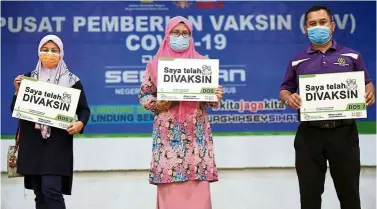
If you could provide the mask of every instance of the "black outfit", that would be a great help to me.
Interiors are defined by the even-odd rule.
[[[62,183],[61,183],[63,178],[62,176],[52,175],[42,175],[36,176],[38,175],[34,176],[28,176],[29,180],[34,191],[35,196],[36,209],[63,209],[65,208],[65,204],[63,196],[61,192],[62,188]]]
[[[295,152],[295,165],[299,183],[301,205],[301,209],[321,209],[322,198],[321,197],[324,191],[325,176],[327,169],[327,162],[329,162],[329,168],[340,204],[340,209],[361,209],[359,190],[360,167],[360,158],[359,139],[358,132],[355,120],[349,119],[340,119],[336,120],[301,122],[296,133],[294,144]],[[299,85],[299,75],[308,74],[317,74],[333,72],[343,72],[364,71],[366,85],[371,81],[360,53],[345,47],[339,45],[334,41],[332,41],[332,46],[324,53],[314,49],[310,46],[303,52],[294,57],[289,64],[284,81],[281,86],[280,90],[286,90],[292,93],[297,92]],[[344,65],[337,63],[333,61],[344,60]]]
[[[40,130],[35,129],[35,123],[19,119],[19,149],[17,165],[18,172],[24,176],[25,189],[32,189],[36,195],[36,209],[61,209],[65,208],[64,200],[62,194],[69,195],[71,194],[73,174],[73,136],[68,134],[66,130],[51,127],[51,134],[49,138],[43,139]],[[83,87],[79,80],[71,87],[81,90],[77,111],[78,118],[85,126],[89,119],[90,113]],[[14,95],[11,105],[11,110],[13,111],[16,99]],[[30,77],[30,72],[24,75]]]
[[[334,121],[312,122],[303,122],[299,125],[294,142],[295,152],[295,164],[299,182],[302,209],[321,209],[321,196],[324,191],[325,176],[327,169],[327,160],[329,163],[330,173],[333,179],[337,195],[342,209],[360,209],[359,183],[360,171],[360,160],[359,137],[355,120],[341,120],[334,123]]]

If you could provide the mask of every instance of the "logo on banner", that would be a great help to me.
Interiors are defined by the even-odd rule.
[[[224,2],[216,1],[202,1],[200,0],[196,2],[196,5],[195,3],[196,8],[201,9],[213,9],[220,8],[220,9],[224,8]]]
[[[191,2],[187,1],[176,1],[172,2],[179,8],[183,8],[181,9],[188,8],[190,6]]]
[[[195,7],[199,9],[209,9],[220,8],[224,8],[224,2],[212,1],[203,1],[199,0],[195,2]],[[189,6],[193,3],[189,1],[175,1],[174,4],[179,8],[186,9],[184,8],[189,8]]]

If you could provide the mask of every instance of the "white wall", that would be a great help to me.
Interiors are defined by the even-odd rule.
[[[74,141],[75,160],[73,169],[81,171],[106,170],[131,170],[148,169],[151,155],[152,142],[150,138],[95,138],[87,139],[79,138]],[[282,167],[294,167],[294,159],[293,136],[239,136],[237,137],[215,137],[215,155],[217,162],[219,168]],[[365,166],[376,166],[376,135],[360,135],[361,163]],[[5,159],[7,152],[8,146],[15,142],[12,140],[1,140],[1,157]],[[1,163],[1,171],[6,171],[6,164]]]
[[[299,195],[297,179],[294,169],[250,169],[246,170],[220,170],[219,176],[221,181],[211,184],[211,189],[213,205],[213,209],[299,209]],[[72,196],[66,196],[67,208],[70,209],[155,209],[156,193],[156,187],[147,183],[148,173],[145,171],[141,172],[104,172],[90,173],[84,172],[76,173],[74,179],[74,186]],[[34,204],[33,200],[34,196],[32,192],[28,190],[24,193],[22,182],[22,178],[14,179],[8,179],[3,174],[1,193],[1,209],[33,209]],[[363,170],[360,184],[361,198],[363,209],[376,209],[376,170],[371,168]],[[323,196],[323,205],[322,209],[340,209],[339,205],[332,181],[328,174],[325,188],[325,192]]]

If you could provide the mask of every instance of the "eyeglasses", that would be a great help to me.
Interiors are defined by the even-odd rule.
[[[178,37],[182,35],[182,37],[183,37],[187,38],[191,36],[191,33],[187,31],[183,31],[182,33],[179,31],[173,31],[169,34],[175,37]]]
[[[50,52],[50,53],[60,55],[60,51],[56,49],[50,49],[52,50],[46,49],[41,49],[40,53],[42,54],[46,54]]]

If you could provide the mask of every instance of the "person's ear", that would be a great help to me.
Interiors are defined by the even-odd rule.
[[[306,25],[304,27],[304,31],[307,36],[308,34],[308,29]]]
[[[335,22],[332,22],[331,25],[330,30],[333,34],[334,33],[336,25]]]

